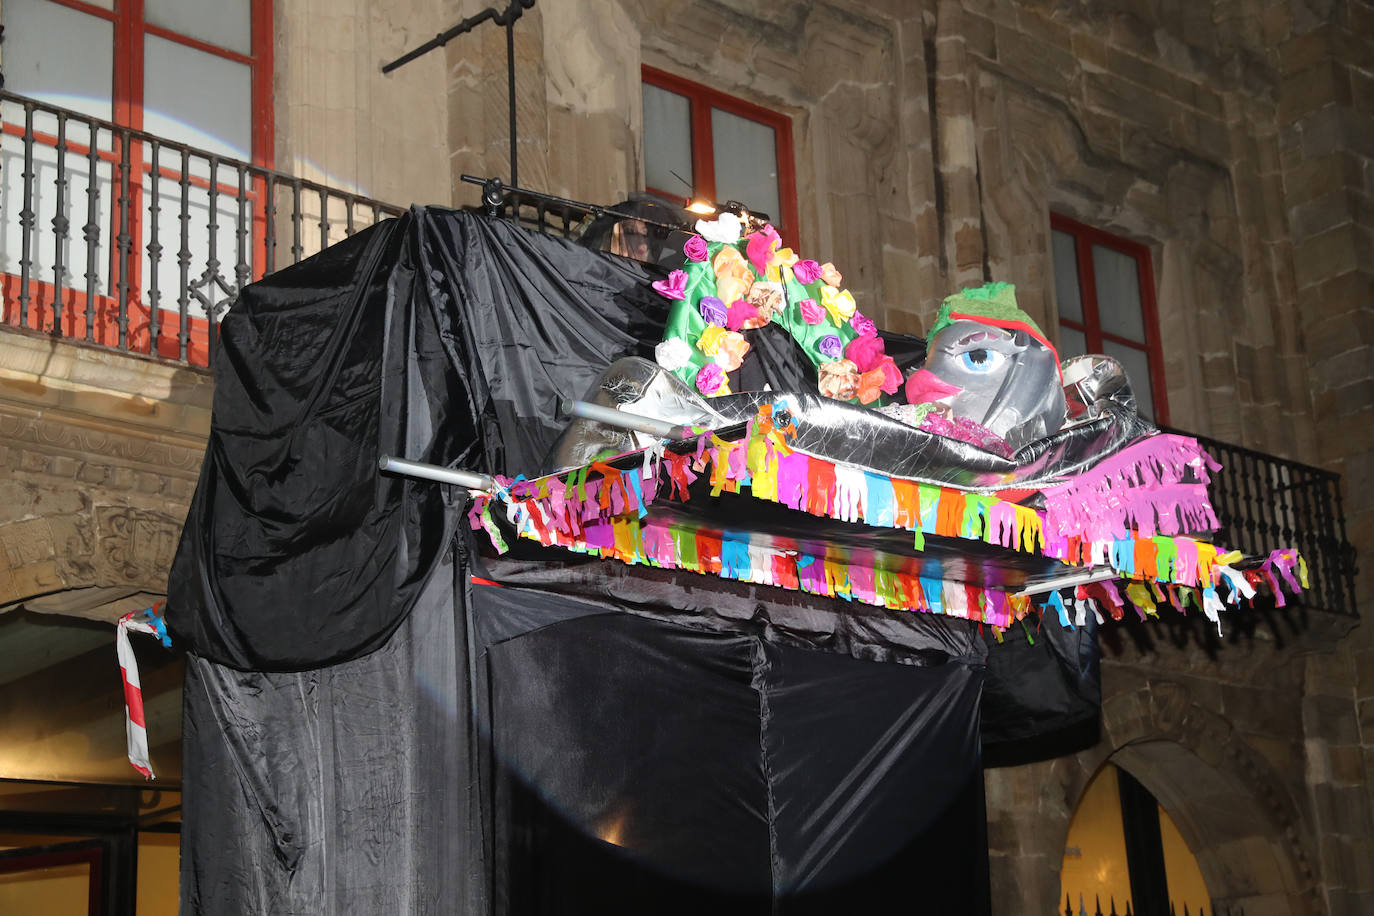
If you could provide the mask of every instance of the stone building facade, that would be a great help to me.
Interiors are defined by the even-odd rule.
[[[705,84],[792,118],[800,221],[798,249],[836,262],[865,312],[893,330],[922,333],[945,294],[989,279],[1014,281],[1021,305],[1048,328],[1056,327],[1049,216],[1055,212],[1148,246],[1152,254],[1172,425],[1342,473],[1348,537],[1366,557],[1374,545],[1374,251],[1374,5],[1364,0],[1136,0],[1057,4],[1028,0],[679,0],[542,0],[514,27],[520,185],[581,200],[610,203],[643,186],[641,64]],[[1374,641],[1367,628],[1319,618],[1298,634],[1270,622],[1239,628],[1217,647],[1192,628],[1162,625],[1153,639],[1111,638],[1105,648],[1103,741],[1075,757],[986,773],[994,911],[1046,914],[1064,906],[1057,877],[1070,817],[1092,773],[1108,759],[1133,772],[1168,808],[1197,856],[1215,901],[1253,915],[1374,913]],[[185,508],[207,424],[209,380],[200,373],[0,332],[0,459],[12,472],[0,485],[1,606],[43,595],[38,604],[109,609],[159,587],[170,552],[160,546],[120,561],[121,537],[165,544]],[[379,66],[486,4],[484,0],[276,0],[275,159],[279,168],[398,203],[477,203],[461,174],[508,176],[506,42],[503,30],[484,26],[386,77]],[[1362,615],[1374,612],[1374,578],[1366,561],[1356,583]]]

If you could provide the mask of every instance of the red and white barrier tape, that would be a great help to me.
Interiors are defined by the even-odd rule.
[[[150,624],[134,620],[135,612],[131,612],[117,622],[117,653],[122,675],[126,714],[126,727],[129,759],[132,766],[148,779],[155,778],[151,767],[142,692],[137,663],[128,635],[129,630],[160,637],[158,630]]]

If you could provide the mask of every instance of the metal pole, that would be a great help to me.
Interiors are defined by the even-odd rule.
[[[517,116],[515,90],[515,67],[513,29],[514,25],[514,17],[506,25],[506,38],[508,62],[509,137],[510,149],[511,185],[518,187],[519,183],[517,149],[518,140],[517,135]]]
[[[658,438],[679,441],[691,438],[697,434],[691,427],[578,400],[562,399],[559,406],[561,416],[587,419],[616,427],[639,432]]]
[[[495,481],[488,475],[383,455],[378,460],[379,470],[386,472],[460,486],[470,490],[489,492],[495,489]]]
[[[1088,584],[1118,577],[1121,573],[1111,568],[1090,568],[1080,572],[1070,573],[1040,582],[1029,584],[1019,592],[1015,593],[1018,597],[1031,597],[1068,587],[1083,584]]]

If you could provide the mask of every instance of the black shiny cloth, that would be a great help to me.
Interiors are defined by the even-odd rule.
[[[468,213],[418,208],[247,288],[222,325],[212,429],[204,467],[169,582],[168,627],[187,652],[182,913],[840,912],[905,898],[936,912],[985,913],[987,885],[979,755],[1094,715],[1098,698],[1091,634],[1083,630],[1021,650],[1011,672],[969,621],[890,611],[685,573],[627,567],[518,543],[507,557],[478,557],[466,529],[466,502],[450,488],[376,473],[379,454],[512,475],[536,469],[560,431],[555,399],[583,391],[618,357],[651,356],[668,309],[649,285],[653,269]],[[788,338],[754,337],[755,359],[740,369],[782,390],[814,374]],[[979,731],[979,698],[998,697],[998,729]],[[920,353],[920,341],[894,338],[890,350]],[[473,573],[505,587],[472,584]]]

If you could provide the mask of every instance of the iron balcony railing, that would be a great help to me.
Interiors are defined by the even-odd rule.
[[[1217,543],[1258,557],[1277,547],[1294,547],[1302,554],[1309,567],[1311,586],[1297,601],[1299,606],[1351,617],[1357,616],[1355,589],[1355,550],[1346,535],[1339,474],[1180,430],[1170,430],[1193,436],[1223,467],[1213,475],[1209,493],[1221,527],[1214,536]]]
[[[0,303],[4,325],[196,366],[210,363],[216,324],[244,285],[403,210],[399,207],[0,90]]]

